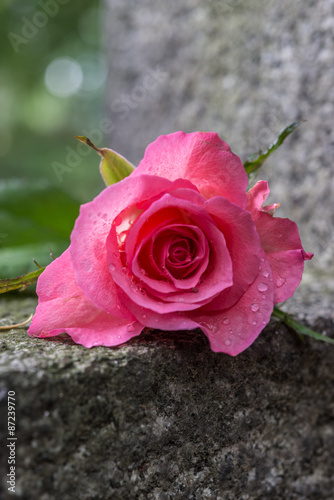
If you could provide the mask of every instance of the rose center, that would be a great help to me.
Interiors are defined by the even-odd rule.
[[[194,245],[192,240],[188,239],[181,239],[179,238],[173,241],[172,241],[168,249],[167,258],[167,264],[176,265],[183,265],[191,262],[193,258],[194,254]]]

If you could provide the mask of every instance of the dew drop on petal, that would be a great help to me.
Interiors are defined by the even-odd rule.
[[[254,320],[252,323],[254,326],[258,323]]]
[[[116,268],[114,264],[110,264],[110,269],[111,271],[115,271]]]
[[[227,325],[230,324],[230,320],[228,318],[224,318],[223,320],[223,324]]]
[[[252,313],[253,312],[257,312],[259,309],[259,304],[255,303],[254,302],[251,306]]]
[[[146,319],[147,315],[145,314],[143,314],[142,317],[144,319]]]
[[[268,290],[268,285],[262,282],[258,284],[258,287],[257,287],[260,292],[264,292]]]
[[[277,278],[276,282],[276,286],[279,287],[283,286],[285,283],[285,279],[280,277],[278,278]]]
[[[225,345],[229,346],[230,344],[231,346],[231,341],[229,340],[225,340]]]
[[[269,274],[269,270],[268,272],[267,270],[263,272],[263,275],[266,279],[268,277],[270,273]]]
[[[212,325],[207,323],[207,322],[202,321],[200,324],[200,326],[209,330],[210,331],[212,331]]]
[[[122,224],[122,217],[119,215],[117,215],[113,222],[115,226],[118,226]]]
[[[127,327],[127,331],[129,332],[133,332],[135,329],[133,325],[134,324],[129,324]]]
[[[124,243],[127,236],[127,231],[123,231],[125,232],[120,233],[119,237],[119,241],[121,244]]]
[[[88,272],[91,268],[92,267],[92,263],[91,260],[87,259],[80,262],[80,267],[84,272]]]

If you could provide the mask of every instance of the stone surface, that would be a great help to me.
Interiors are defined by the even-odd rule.
[[[277,215],[294,219],[298,223],[305,248],[316,253],[315,259],[307,267],[329,271],[334,275],[333,266],[334,247],[333,172],[334,134],[333,126],[334,104],[334,37],[334,0],[317,1],[311,0],[275,0],[247,2],[243,0],[182,0],[159,1],[149,0],[105,0],[107,7],[106,23],[108,34],[107,45],[110,63],[108,113],[115,127],[110,136],[110,145],[137,164],[143,155],[145,147],[159,135],[176,131],[212,130],[218,132],[242,159],[262,148],[266,148],[284,126],[299,119],[308,119],[268,161],[259,178],[269,179],[272,192],[271,202],[280,202],[282,206]],[[156,80],[148,79],[151,69],[161,68]]]
[[[16,497],[26,500],[92,500],[197,500],[208,499],[227,500],[288,499],[313,500],[332,499],[334,488],[334,424],[333,373],[334,347],[308,339],[301,345],[283,324],[272,322],[249,349],[235,358],[211,352],[206,339],[200,332],[173,334],[151,332],[119,348],[86,348],[74,344],[65,334],[54,339],[30,339],[23,328],[0,334],[0,380],[2,437],[6,439],[7,391],[16,392],[17,440]],[[1,298],[0,307],[1,324],[22,320],[35,308],[35,298]],[[334,321],[320,310],[321,319],[312,318],[313,325],[321,332],[334,337]],[[7,492],[3,474],[0,498],[14,498]],[[7,450],[1,447],[1,469],[6,470]]]

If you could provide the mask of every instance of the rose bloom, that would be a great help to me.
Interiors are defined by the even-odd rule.
[[[303,250],[296,224],[288,219],[272,217],[278,205],[263,206],[269,192],[267,181],[259,181],[247,192],[248,177],[241,161],[215,133],[191,133],[177,132],[159,138],[147,147],[143,160],[128,178],[103,190],[93,201],[82,206],[72,234],[70,247],[47,267],[38,280],[37,289],[39,304],[28,332],[30,336],[49,337],[65,332],[76,342],[88,347],[101,345],[114,347],[140,334],[145,327],[168,331],[201,329],[208,338],[212,350],[234,356],[244,350],[253,342],[270,319],[274,305],[289,298],[300,283],[304,262],[313,256]]]

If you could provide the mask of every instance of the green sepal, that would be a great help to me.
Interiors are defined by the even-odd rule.
[[[296,130],[298,126],[306,120],[298,121],[293,123],[281,130],[275,142],[270,145],[267,150],[263,151],[250,155],[244,163],[244,167],[249,178],[253,177],[255,173],[262,165],[265,161],[284,141],[290,134]]]
[[[288,326],[292,328],[298,335],[304,335],[309,336],[317,340],[320,340],[329,343],[334,344],[334,339],[323,335],[318,333],[294,320],[290,315],[284,312],[275,306],[273,311],[272,316],[278,318],[282,321]]]
[[[23,276],[11,279],[4,279],[0,280],[0,293],[4,293],[15,290],[20,289],[22,291],[28,286],[36,282],[39,277],[42,273],[46,267],[41,267],[36,263],[40,267],[36,271],[30,272]]]
[[[104,181],[107,187],[122,180],[131,174],[135,167],[126,159],[124,157],[112,150],[107,148],[99,148],[94,145],[90,140],[90,139],[84,136],[75,136],[79,141],[93,148],[99,155],[102,159],[100,163],[100,172]]]

